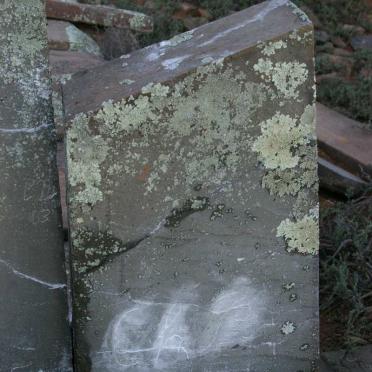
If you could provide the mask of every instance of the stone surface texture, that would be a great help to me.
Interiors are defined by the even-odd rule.
[[[47,30],[48,36],[48,45],[49,49],[62,50],[67,50],[74,51],[96,55],[101,56],[100,49],[98,45],[91,37],[69,22],[54,20],[48,20]]]
[[[273,0],[131,54],[97,68],[72,76],[63,87],[68,123],[67,143],[68,196],[74,288],[75,362],[78,371],[315,371],[318,367],[318,294],[317,272],[318,231],[316,152],[314,106],[313,29],[307,17],[289,1]]]
[[[122,9],[118,9],[113,7],[66,2],[59,0],[46,0],[46,10],[48,18],[52,18],[74,22],[106,27],[125,28],[140,32],[151,32],[153,29],[153,25],[151,17],[145,15],[145,14]]]
[[[1,171],[0,192],[0,236],[1,240],[0,257],[0,371],[71,371],[71,348],[66,295],[66,283],[56,164],[55,155],[56,151],[51,100],[51,85],[48,77],[46,28],[43,0],[16,1],[2,0],[0,4],[1,19],[0,24],[0,167]]]

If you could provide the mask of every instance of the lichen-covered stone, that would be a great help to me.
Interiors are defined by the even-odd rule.
[[[44,5],[43,0],[30,0],[24,1],[2,0],[0,6],[0,165],[1,172],[0,193],[0,234],[1,240],[0,263],[0,306],[1,310],[0,325],[0,369],[6,371],[72,371],[71,360],[72,356],[68,318],[66,283],[56,163],[56,148],[51,100],[51,86],[48,75]]]
[[[77,363],[82,370],[105,371],[140,370],[185,371],[190,370],[274,370],[279,367],[296,370],[310,370],[317,359],[316,279],[317,263],[315,242],[317,238],[317,218],[313,211],[317,204],[316,150],[314,120],[314,74],[311,25],[300,17],[285,0],[274,0],[111,62],[103,67],[74,77],[65,84],[66,114],[70,121],[67,132],[67,160],[69,176],[69,198],[72,252],[75,283],[74,299]],[[303,225],[311,215],[312,229],[304,233]],[[79,86],[84,86],[84,100],[78,99],[76,91]],[[107,89],[96,86],[97,76],[104,80]],[[300,349],[304,342],[311,346],[304,351]]]

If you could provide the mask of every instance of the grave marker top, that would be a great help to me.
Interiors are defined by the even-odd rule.
[[[239,53],[257,45],[258,43],[270,40],[279,39],[289,32],[312,30],[312,25],[307,16],[287,0],[271,0],[190,31],[176,36],[169,40],[142,49],[98,67],[75,75],[66,85],[64,89],[65,93],[66,119],[69,120],[79,113],[98,110],[104,102],[111,100],[115,102],[131,95],[137,95],[143,87],[150,83],[160,83],[177,78],[202,65],[206,65],[215,60],[226,58],[237,58]]]
[[[289,2],[273,0],[111,62],[100,67],[73,75],[64,87],[66,114],[70,121],[66,132],[71,244],[73,261],[76,359],[79,369],[96,371],[149,370],[175,371],[234,370],[276,371],[278,367],[293,371],[314,369],[317,362],[317,255],[318,245],[316,150],[314,120],[314,76],[312,27],[306,16]]]

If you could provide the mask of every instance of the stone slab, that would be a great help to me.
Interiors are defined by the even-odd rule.
[[[0,165],[1,172],[0,191],[0,237],[1,241],[0,256],[0,371],[71,371],[71,341],[67,307],[66,282],[56,163],[56,148],[51,100],[51,86],[48,74],[47,57],[47,43],[44,4],[42,0],[29,0],[25,2],[5,0],[0,3],[1,14],[0,29]]]
[[[318,103],[317,106],[317,136],[320,149],[323,151],[338,164],[355,174],[360,175],[364,172],[372,174],[372,132],[362,127],[360,123],[345,116]]]
[[[91,37],[69,22],[54,20],[49,19],[47,27],[48,37],[48,45],[50,49],[61,50],[67,50],[74,51],[96,55],[101,56],[100,49],[98,45]]]
[[[141,32],[152,32],[153,28],[152,18],[142,13],[125,10],[107,6],[94,5],[66,2],[58,0],[46,0],[46,11],[48,18],[63,20],[73,22],[107,27],[126,28]]]
[[[314,120],[314,78],[312,25],[300,10],[287,1],[270,1],[93,69],[73,76],[64,86],[65,115],[69,120],[66,136],[69,216],[74,289],[75,362],[79,371],[294,371],[316,371],[318,362],[318,309],[317,256],[318,244],[316,146]]]

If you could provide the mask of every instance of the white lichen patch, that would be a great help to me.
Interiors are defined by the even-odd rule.
[[[281,222],[277,229],[277,237],[283,237],[287,243],[287,252],[297,252],[303,254],[310,254],[314,255],[318,253],[319,247],[319,234],[318,219],[315,213],[310,212],[310,213],[301,219],[296,221],[291,221],[289,218]]]
[[[170,39],[162,42],[160,43],[160,47],[165,47],[169,46],[173,47],[178,45],[188,40],[192,39],[193,35],[193,31],[192,30],[178,35],[177,35]]]
[[[280,169],[282,170],[295,167],[298,163],[300,158],[295,152],[298,147],[307,143],[308,141],[308,132],[306,127],[297,124],[297,120],[287,115],[283,115],[278,112],[270,119],[261,124],[261,136],[253,143],[253,150],[258,152],[260,160],[267,169]]]
[[[280,62],[274,63],[269,59],[260,58],[257,63],[253,67],[254,71],[260,74],[262,79],[266,82],[274,84],[280,96],[285,99],[297,99],[299,94],[298,89],[307,79],[308,75],[308,70],[306,64],[295,61],[291,62]]]
[[[287,6],[288,6],[293,9],[293,13],[299,17],[302,21],[306,22],[311,23],[311,22],[309,18],[304,11],[303,11],[296,5],[293,2],[289,1],[287,2]]]
[[[69,182],[71,186],[78,187],[74,200],[77,202],[92,205],[102,200],[103,195],[100,189],[102,179],[100,169],[100,165],[105,159],[108,153],[108,145],[104,139],[100,136],[96,136],[92,134],[89,128],[89,120],[86,115],[82,114],[75,118],[73,127],[67,132],[67,155],[71,165],[74,164],[69,169]]]
[[[101,190],[100,166],[106,159],[110,165],[106,173],[109,177],[105,181],[106,188],[116,185],[113,179],[133,177],[143,183],[145,196],[157,190],[160,181],[166,178],[171,190],[184,186],[191,191],[194,184],[204,182],[208,185],[220,185],[227,175],[236,173],[242,154],[249,152],[251,141],[248,130],[252,114],[262,105],[266,98],[265,87],[261,84],[246,82],[240,70],[224,66],[222,60],[211,65],[205,66],[171,87],[157,83],[150,83],[143,88],[139,96],[114,103],[109,101],[94,115],[90,119],[95,129],[94,135],[89,126],[88,116],[79,116],[73,121],[71,133],[67,139],[70,143],[79,134],[83,141],[69,146],[68,160],[72,173],[73,186],[81,185],[75,201],[93,203],[102,199],[102,192],[110,192]],[[103,148],[100,155],[95,155],[98,146]],[[96,151],[90,151],[91,146]]]
[[[287,48],[287,42],[283,40],[277,40],[279,41],[272,42],[268,42],[258,46],[262,48],[262,54],[264,54],[266,56],[271,56],[275,54],[278,50]]]
[[[136,81],[129,79],[125,79],[121,81],[120,80],[119,84],[124,85],[130,85],[134,83]]]
[[[166,97],[169,92],[169,87],[165,85],[159,84],[161,83],[153,84],[155,83],[150,83],[148,84],[142,88],[141,92],[144,94],[148,94],[159,97]]]
[[[140,30],[146,27],[148,20],[147,21],[148,17],[145,15],[140,13],[136,13],[131,19],[130,17],[129,25],[130,23],[130,28],[133,30]]]
[[[2,0],[0,4],[1,19],[0,20],[3,31],[0,35],[0,42],[1,46],[0,51],[0,69],[1,83],[5,85],[12,85],[22,93],[23,101],[17,101],[17,108],[13,110],[17,116],[16,122],[18,127],[34,126],[33,118],[40,108],[42,104],[49,104],[51,92],[49,79],[46,72],[48,68],[43,51],[47,48],[46,35],[44,21],[40,15],[44,11],[43,6],[43,2],[39,0],[28,0],[26,7],[22,1]],[[9,32],[8,30],[14,28],[17,32]]]
[[[253,150],[258,153],[258,158],[267,170],[262,180],[262,186],[268,189],[271,195],[277,195],[281,197],[285,195],[297,195],[304,188],[309,188],[316,184],[317,176],[317,169],[315,139],[314,106],[308,104],[300,118],[292,118],[288,115],[277,113],[270,119],[261,124],[261,136],[258,137],[253,144]]]
[[[292,322],[290,321],[286,321],[282,326],[280,330],[282,334],[287,335],[293,334],[294,333],[296,329],[296,325]]]

